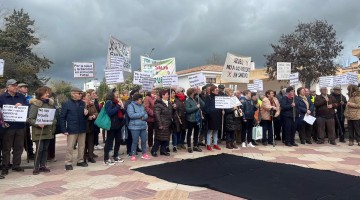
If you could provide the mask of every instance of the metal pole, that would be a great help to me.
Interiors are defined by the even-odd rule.
[[[224,119],[224,109],[222,109],[222,126],[221,139],[223,138],[223,133]]]

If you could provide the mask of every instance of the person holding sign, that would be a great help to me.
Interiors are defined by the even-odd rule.
[[[295,98],[297,98],[300,117],[297,125],[301,144],[312,144],[311,140],[312,126],[304,121],[304,116],[309,115],[313,115],[314,111],[314,106],[312,102],[311,103],[311,98],[306,96],[305,89],[306,88],[301,87],[297,89],[297,94],[299,95]]]
[[[325,86],[320,89],[321,95],[316,96],[314,104],[316,109],[317,122],[318,138],[317,144],[324,144],[325,136],[325,126],[327,131],[330,144],[335,145],[336,145],[335,138],[335,122],[334,117],[335,113],[335,109],[338,105],[335,98],[329,95],[328,94],[328,90]]]
[[[265,147],[267,144],[274,145],[273,136],[273,124],[274,118],[277,118],[280,114],[280,104],[276,97],[275,98],[275,94],[273,90],[269,90],[265,92],[265,96],[267,96],[262,99],[261,111],[260,109],[261,115],[261,121],[260,125],[261,125],[263,129],[263,134],[262,143]]]
[[[243,93],[244,97],[243,95],[240,99],[241,104],[242,102],[243,116],[243,121],[242,125],[243,127],[242,131],[243,130],[241,135],[242,147],[255,147],[253,144],[255,141],[252,140],[252,129],[254,125],[254,118],[255,112],[257,109],[256,105],[252,99],[251,98],[251,91],[249,90],[244,90]]]
[[[353,146],[354,145],[354,141],[355,139],[358,144],[360,147],[360,94],[359,89],[357,86],[353,85],[349,85],[347,89],[348,89],[348,93],[350,97],[350,98],[347,104],[346,103],[346,108],[344,114],[348,121],[349,141],[349,146]]]
[[[210,87],[210,95],[207,96],[204,108],[204,112],[207,114],[208,126],[207,138],[206,139],[207,150],[211,151],[212,149],[210,145],[211,143],[211,135],[213,136],[214,148],[214,149],[221,150],[221,149],[218,145],[218,131],[221,130],[222,126],[222,114],[220,109],[215,108],[215,96],[218,96],[219,89],[214,85]]]
[[[335,127],[337,137],[339,137],[340,142],[346,143],[345,142],[345,127],[344,120],[345,122],[344,112],[346,107],[347,101],[345,96],[341,94],[341,87],[336,86],[336,87],[333,88],[333,91],[331,95],[332,96],[336,99],[336,103],[339,105],[336,108],[336,113],[334,119],[336,120]]]
[[[184,94],[184,89],[181,87],[179,87],[175,90],[177,91],[175,96],[174,103],[175,105],[176,103],[176,107],[174,111],[174,117],[173,115],[174,121],[174,125],[175,125],[172,136],[173,150],[175,152],[177,152],[177,148],[181,143],[181,138],[186,136],[187,123],[186,118],[186,112],[185,103],[186,97]],[[197,150],[196,146],[193,147]]]
[[[41,87],[36,90],[35,94],[35,98],[31,99],[29,103],[31,104],[29,113],[28,122],[32,128],[32,139],[36,145],[36,151],[34,165],[33,175],[37,175],[41,172],[47,173],[51,171],[46,167],[46,163],[48,155],[48,149],[50,142],[50,140],[54,138],[54,130],[53,128],[57,122],[55,118],[48,120],[53,122],[51,124],[45,123],[47,124],[36,122],[39,114],[39,110],[46,109],[55,109],[54,104],[54,100],[49,97],[49,91],[47,87]]]
[[[21,156],[23,152],[24,144],[25,122],[17,122],[15,121],[9,122],[4,119],[5,129],[3,135],[2,154],[3,152],[2,165],[2,170],[1,175],[8,175],[8,170],[10,166],[10,154],[13,149],[13,162],[12,171],[22,172],[25,170],[20,167],[21,161]],[[18,82],[13,79],[9,79],[6,83],[6,92],[0,96],[0,106],[3,110],[5,105],[14,105],[17,107],[27,104],[25,96],[17,92],[17,86]]]
[[[229,109],[225,109],[225,119],[224,124],[226,135],[226,148],[229,149],[238,149],[240,148],[236,145],[235,138],[235,131],[237,131],[241,130],[242,118],[243,113],[239,106],[233,106],[235,107]],[[225,88],[225,94],[230,97],[234,97],[233,90],[229,88]]]
[[[89,161],[87,162],[96,163],[95,159],[94,158],[94,133],[98,134],[97,130],[98,130],[94,123],[98,115],[98,112],[93,100],[91,100],[90,93],[87,92],[83,94],[83,101],[84,101],[86,105],[86,109],[88,110],[88,114],[86,128],[86,137],[84,155],[84,162]]]

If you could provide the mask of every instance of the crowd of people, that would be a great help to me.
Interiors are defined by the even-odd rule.
[[[87,167],[89,163],[95,163],[98,156],[94,153],[94,149],[102,149],[99,145],[99,133],[103,133],[104,147],[104,165],[111,165],[124,162],[124,158],[120,157],[119,150],[121,145],[126,145],[126,152],[132,162],[136,161],[141,151],[141,159],[147,160],[159,156],[169,156],[171,152],[170,141],[174,153],[183,149],[190,153],[203,151],[201,145],[208,151],[221,150],[220,143],[225,140],[227,149],[252,148],[258,145],[275,145],[276,141],[282,141],[287,147],[296,147],[295,133],[299,133],[299,140],[302,145],[309,145],[315,142],[319,144],[329,143],[335,146],[337,138],[341,142],[345,142],[345,120],[347,118],[349,145],[353,146],[355,142],[360,146],[360,94],[358,86],[350,85],[348,89],[349,101],[341,93],[341,88],[334,87],[330,95],[327,88],[320,88],[321,94],[317,95],[307,88],[299,87],[295,93],[294,87],[287,87],[278,92],[271,90],[266,91],[264,95],[255,93],[248,90],[241,91],[209,84],[201,88],[197,87],[185,90],[181,87],[166,89],[154,90],[143,95],[137,90],[119,92],[116,88],[109,91],[103,101],[100,102],[95,90],[90,89],[85,92],[78,88],[71,88],[71,97],[60,106],[54,100],[54,95],[49,87],[41,87],[36,90],[34,97],[27,95],[27,85],[10,78],[6,83],[6,87],[0,96],[0,109],[3,105],[28,106],[29,113],[26,122],[7,121],[0,118],[1,127],[0,136],[2,167],[0,179],[5,178],[10,170],[20,172],[25,171],[21,166],[21,154],[26,150],[28,159],[34,160],[33,174],[49,173],[48,160],[55,160],[55,135],[61,133],[67,136],[67,144],[65,162],[65,170],[72,170],[75,163],[80,167]],[[57,109],[52,125],[43,124],[36,122],[38,111],[44,108]],[[218,109],[215,105],[216,96],[236,97],[241,104],[228,109]],[[94,122],[102,112],[108,116],[111,125],[108,131],[100,129]],[[256,125],[262,127],[262,140],[253,140],[252,131]],[[308,115],[316,117],[315,124],[306,123],[303,118]],[[77,147],[78,153],[74,163],[73,152]],[[32,146],[35,142],[35,152]],[[12,163],[10,160],[12,151]]]

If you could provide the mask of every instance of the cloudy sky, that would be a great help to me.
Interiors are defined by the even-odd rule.
[[[94,61],[97,73],[97,78],[102,79],[106,58],[108,41],[110,34],[132,47],[132,67],[134,71],[140,68],[140,55],[148,54],[154,48],[151,57],[155,59],[176,58],[177,71],[206,64],[206,60],[214,54],[219,54],[225,61],[226,51],[241,55],[251,56],[257,68],[262,68],[265,63],[264,54],[272,53],[269,43],[277,43],[280,36],[294,31],[296,25],[300,22],[310,22],[316,19],[326,20],[335,27],[338,39],[343,41],[344,49],[337,61],[341,64],[346,64],[357,59],[351,55],[351,50],[360,46],[360,12],[357,0],[325,0],[321,1],[311,0],[274,0],[270,1],[264,0],[248,1],[240,0],[111,0],[0,0],[0,6],[2,14],[11,14],[12,10],[22,8],[35,20],[37,33],[41,39],[41,44],[35,49],[39,54],[47,57],[55,63],[46,73],[54,80],[64,80],[72,82],[80,87],[84,80],[80,79],[73,79],[73,72],[72,61]]]

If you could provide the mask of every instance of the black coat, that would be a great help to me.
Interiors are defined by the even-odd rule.
[[[215,108],[215,95],[211,94],[212,95],[207,96],[204,108],[204,112],[206,113],[206,117],[208,125],[208,130],[221,130],[222,126],[221,125],[222,122],[221,109],[219,109]]]
[[[241,130],[242,119],[239,112],[238,117],[235,116],[235,111],[232,107],[231,109],[225,109],[225,113],[224,120],[225,118],[224,127],[225,131],[234,131]]]
[[[345,96],[341,94],[337,94],[333,93],[330,95],[333,96],[335,98],[337,105],[336,110],[337,108],[337,112],[336,113],[340,121],[341,119],[343,120],[345,119],[344,114],[345,109],[346,107],[347,101]],[[345,102],[343,103],[345,104],[341,105],[341,101]]]
[[[294,114],[293,107],[290,105],[293,103],[293,99],[289,99],[287,96],[283,96],[280,102],[281,110],[281,115],[285,117],[293,117],[293,112]],[[295,117],[298,118],[299,116],[300,115],[298,105],[299,107],[299,103],[297,98],[294,99],[295,107]]]
[[[154,111],[155,127],[156,131],[155,132],[155,139],[162,141],[170,141],[171,127],[173,120],[173,109],[170,102],[169,101],[169,106],[166,105],[162,100],[163,99],[157,99],[155,102],[154,107]],[[158,128],[162,127],[162,129]]]
[[[187,128],[186,121],[186,115],[185,104],[185,100],[184,102],[180,101],[176,96],[174,103],[176,104],[176,110],[174,112],[173,117],[175,126],[174,129],[175,132],[180,132],[181,130],[185,130]],[[181,124],[180,122],[181,120]]]

